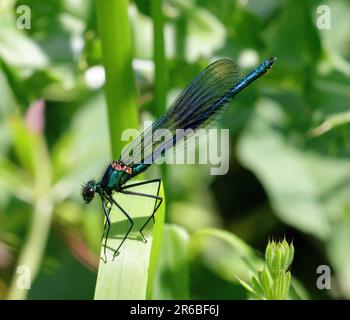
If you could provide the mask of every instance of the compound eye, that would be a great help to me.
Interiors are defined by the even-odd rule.
[[[94,196],[94,194],[95,192],[93,188],[87,188],[86,191],[86,197],[89,198],[93,198]]]

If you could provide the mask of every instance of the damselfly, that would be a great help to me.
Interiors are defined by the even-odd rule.
[[[118,203],[113,196],[114,193],[122,193],[128,195],[135,195],[154,199],[155,203],[153,211],[139,231],[146,242],[143,232],[150,220],[154,218],[156,212],[161,204],[163,198],[159,196],[161,180],[156,179],[130,184],[126,184],[129,180],[143,172],[156,160],[163,155],[175,145],[184,140],[185,135],[179,136],[174,133],[179,129],[187,130],[191,128],[193,133],[200,128],[205,128],[224,111],[226,105],[232,98],[251,83],[263,75],[276,62],[276,56],[264,61],[242,79],[239,81],[237,69],[234,63],[227,59],[221,59],[211,64],[201,72],[197,76],[182,92],[163,116],[153,123],[149,128],[142,132],[124,148],[119,159],[111,162],[100,181],[90,180],[83,186],[82,195],[87,204],[94,198],[95,193],[99,193],[105,216],[104,232],[101,241],[105,235],[104,254],[106,259],[106,248],[111,224],[109,216],[113,204],[125,215],[129,222],[129,227],[123,239],[114,253],[113,258],[116,256],[132,229],[134,222],[130,215]],[[131,188],[151,183],[157,183],[157,195],[147,194],[130,190]],[[159,129],[169,129],[173,134],[168,140],[158,141],[158,139],[152,139],[152,135]]]

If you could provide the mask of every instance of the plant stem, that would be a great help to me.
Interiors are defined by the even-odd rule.
[[[105,91],[107,103],[109,123],[109,127],[112,155],[114,159],[118,158],[125,143],[121,142],[121,135],[124,130],[130,128],[138,128],[138,118],[136,104],[135,100],[136,96],[134,77],[132,69],[132,56],[131,33],[128,18],[128,0],[96,0],[97,15],[99,35],[101,40],[102,48],[103,60],[106,76]]]
[[[14,148],[18,159],[26,173],[32,177],[30,202],[32,213],[27,235],[20,252],[19,256],[8,294],[7,299],[26,299],[30,288],[38,273],[44,255],[52,220],[54,203],[50,195],[52,172],[49,155],[45,139],[41,132],[30,129],[20,117],[14,117],[11,122],[11,127],[14,144]]]
[[[153,22],[153,54],[155,67],[154,84],[155,92],[154,97],[154,115],[158,118],[165,112],[166,108],[166,98],[167,86],[166,65],[165,50],[164,37],[164,16],[162,8],[163,0],[151,0],[151,10]],[[170,197],[171,193],[169,189],[168,178],[168,172],[167,168],[164,163],[162,166],[162,178],[164,182],[165,188],[165,192],[167,196],[167,200],[170,201]]]
[[[31,225],[29,229],[29,233],[17,263],[16,274],[13,276],[7,299],[12,300],[21,300],[26,298],[30,288],[26,289],[18,285],[20,278],[25,276],[28,274],[21,273],[18,268],[22,266],[28,269],[30,278],[29,281],[29,285],[34,280],[38,272],[40,266],[47,242],[47,239],[49,234],[53,211],[53,206],[51,202],[43,198],[36,201],[33,214]]]
[[[153,22],[153,48],[154,52],[155,72],[155,106],[154,110],[157,117],[161,116],[165,112],[166,98],[166,70],[165,61],[164,38],[164,16],[162,10],[162,0],[151,0],[151,6]]]

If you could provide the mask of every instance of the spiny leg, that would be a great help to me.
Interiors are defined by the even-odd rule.
[[[151,198],[156,200],[155,202],[155,206],[152,213],[147,220],[140,230],[141,235],[145,243],[147,242],[146,238],[144,237],[143,230],[147,225],[152,218],[155,222],[154,216],[156,212],[161,204],[163,199],[162,197],[156,196],[149,194],[142,193],[124,190],[122,190],[119,192],[125,194],[141,196]]]
[[[130,232],[131,231],[134,224],[134,222],[127,212],[116,202],[112,196],[109,196],[109,201],[118,207],[121,212],[127,217],[130,223],[130,226],[125,236],[122,241],[119,245],[117,249],[114,252],[113,259],[113,261],[119,250],[127,238]]]
[[[160,187],[161,183],[161,179],[157,178],[158,179],[154,179],[140,182],[134,184],[130,184],[123,187],[122,190],[128,189],[128,188],[153,183],[158,183],[157,192],[157,198],[159,195]],[[160,205],[160,203],[156,210],[156,208],[154,208],[153,214],[151,215],[153,219],[154,223],[155,221],[154,216],[157,210]],[[155,201],[155,207],[157,203]],[[160,196],[159,198],[161,198]]]
[[[157,182],[159,183],[158,189],[160,187],[161,179],[157,178],[158,179],[155,179],[144,181],[139,182],[131,184],[124,185],[122,188],[122,190],[128,189],[129,188],[138,186],[152,183]]]
[[[157,193],[157,197],[160,198],[162,197],[158,197],[159,195],[160,187],[161,183],[161,179],[157,178],[158,179],[154,179],[140,182],[132,184],[127,185],[122,187],[122,190],[128,189],[129,188],[138,186],[153,183],[158,183]],[[155,222],[154,215],[156,212],[159,206],[158,205],[157,209],[154,208],[153,214],[151,215],[153,219],[154,223]],[[155,207],[156,207],[157,202],[156,204],[155,202]],[[126,193],[125,191],[124,193]]]
[[[160,202],[156,209],[157,201],[155,202],[153,212],[151,216],[153,218],[153,222],[155,222],[154,216],[160,205],[163,199],[160,196],[159,198],[159,193],[161,181],[161,179],[157,178],[159,179],[155,179],[144,181],[131,184],[129,184],[123,187],[122,190],[143,185],[157,182],[158,183],[157,194],[158,200],[160,200]],[[149,196],[154,197],[156,196],[149,195]],[[147,221],[146,226],[148,222],[149,221]],[[145,227],[144,225],[143,228]]]
[[[127,185],[120,190],[121,193],[141,196],[155,199],[155,205],[152,213],[140,230],[140,233],[145,243],[147,242],[147,241],[143,233],[143,230],[147,225],[152,218],[155,223],[155,219],[154,217],[163,200],[163,198],[159,196],[159,193],[161,181],[160,179],[152,179],[154,180],[150,180],[137,183],[133,184]],[[138,192],[124,190],[133,187],[134,187],[151,183],[155,183],[156,181],[158,184],[157,192],[157,196]]]
[[[108,237],[111,223],[110,222],[109,215],[111,208],[111,206],[109,210],[108,210],[106,206],[105,199],[103,198],[101,198],[103,208],[106,218],[106,220],[104,228],[104,230],[107,224],[107,232],[105,236],[104,249],[105,263],[107,262],[107,258],[106,251]],[[104,231],[103,235],[105,233],[105,229]],[[103,239],[103,236],[102,237]]]
[[[106,210],[107,210],[107,215],[105,216],[108,216],[109,217],[111,209],[112,209],[112,207],[111,203],[108,202],[107,203],[103,204],[105,203],[102,203],[104,207],[105,208],[103,208],[105,212],[106,215]],[[107,225],[107,220],[108,222],[107,218],[106,221],[105,221],[102,235],[101,240],[102,241],[105,234],[106,227]],[[110,205],[108,209],[107,209],[107,205],[109,203]]]

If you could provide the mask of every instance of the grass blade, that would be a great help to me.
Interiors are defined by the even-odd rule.
[[[156,267],[159,249],[157,247],[160,243],[161,230],[163,226],[164,216],[164,207],[162,204],[156,214],[156,224],[150,221],[144,233],[148,243],[143,243],[139,230],[152,212],[154,205],[154,199],[152,199],[130,195],[117,194],[115,197],[118,202],[131,216],[135,223],[133,229],[130,233],[128,238],[120,250],[120,254],[113,259],[113,252],[118,246],[126,232],[128,227],[128,219],[117,209],[112,209],[110,214],[111,224],[110,236],[107,245],[107,264],[101,259],[100,261],[95,292],[95,299],[145,299],[147,290],[151,290],[150,284],[153,280],[153,272]],[[157,184],[150,184],[131,188],[134,191],[151,194],[156,194],[157,188]],[[104,258],[103,246],[101,249],[101,258]],[[153,240],[153,232],[156,236]],[[151,244],[154,240],[153,249]]]

